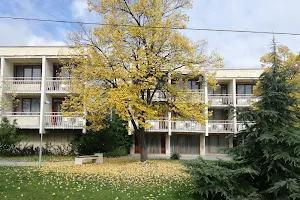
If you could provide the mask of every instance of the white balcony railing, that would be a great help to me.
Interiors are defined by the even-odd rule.
[[[26,129],[39,128],[40,120],[40,113],[38,112],[7,112],[3,114],[3,115],[8,118],[9,121],[12,122],[13,122],[15,119],[17,123],[17,127],[24,129]]]
[[[45,113],[44,120],[44,127],[47,129],[82,129],[85,124],[84,125],[84,120],[82,116],[80,114],[76,113],[71,113],[71,116],[63,116],[62,113],[55,113],[51,112],[53,113]]]
[[[47,92],[64,93],[70,92],[70,80],[69,78],[51,77],[50,78],[46,78],[46,90]]]
[[[204,95],[205,97],[204,92],[204,90],[202,89],[191,89],[189,90],[188,90],[187,94],[189,98],[191,98],[193,101],[197,102],[204,101]]]
[[[200,101],[204,101],[204,91],[201,89],[194,89],[190,90],[187,90],[187,94],[186,94],[188,98],[193,100],[194,101],[198,102]],[[165,101],[167,100],[167,96],[166,95],[163,91],[159,90],[157,91],[156,91],[154,95],[152,100],[155,101]]]
[[[199,124],[198,122],[192,121],[185,121],[175,120],[171,120],[171,131],[174,132],[205,132],[205,125]],[[168,132],[169,128],[168,123],[169,125],[169,121],[166,119],[160,119],[158,120],[151,120],[147,121],[151,126],[151,128],[146,131],[150,132]]]
[[[152,100],[153,101],[166,101],[167,99],[167,98],[164,92],[160,90],[157,90],[154,94]],[[152,90],[151,94],[151,96],[153,92]]]
[[[5,92],[12,93],[39,93],[41,90],[41,77],[6,77],[5,79],[4,77],[3,87]]]
[[[168,132],[168,120],[162,119],[158,120],[151,120],[147,122],[151,125],[151,128],[146,131],[153,132]]]
[[[188,121],[172,120],[171,122],[172,132],[201,132],[205,132],[205,125],[203,125],[197,122],[193,121]]]
[[[230,94],[209,94],[208,97],[208,102],[213,106],[217,106],[232,105],[233,103],[233,96]]]
[[[254,124],[254,122],[249,122],[251,121],[244,123],[246,122],[242,122],[240,121],[238,122],[237,123],[237,132],[239,132],[246,129],[246,123],[249,127],[250,126]]]
[[[233,133],[234,131],[234,124],[232,120],[209,120],[208,123],[208,132],[211,133]]]
[[[252,94],[248,95],[238,95],[237,93],[236,100],[237,100],[236,104],[242,106],[251,106],[253,103],[258,101],[258,98],[255,96],[250,95]]]

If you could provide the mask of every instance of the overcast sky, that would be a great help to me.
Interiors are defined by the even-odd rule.
[[[264,31],[285,32],[295,32],[300,33],[299,18],[300,20],[300,0],[213,0],[194,0],[194,8],[188,11],[190,18],[189,27],[200,28],[234,29]],[[207,40],[209,44],[209,50],[215,50],[225,58],[225,63],[227,68],[255,68],[260,67],[259,58],[268,51],[272,37],[271,35],[263,35],[236,33],[204,32],[199,31],[184,31],[185,34],[195,41],[203,39]],[[1,0],[0,7],[0,16],[8,16],[32,18],[41,18],[59,20],[68,20],[97,21],[97,16],[87,12],[86,0]],[[66,35],[68,31],[76,30],[76,26],[67,24],[50,23],[6,20],[0,19],[0,46],[46,45],[65,45]],[[278,43],[286,45],[296,52],[300,50],[300,36],[276,36]]]

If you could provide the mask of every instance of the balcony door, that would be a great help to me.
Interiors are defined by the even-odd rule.
[[[42,70],[41,65],[15,65],[14,68],[14,76],[15,78],[19,78],[25,80],[40,80],[41,78]]]
[[[53,67],[53,77],[56,79],[65,78],[69,78],[70,76],[70,72],[66,69],[64,69],[62,65],[58,64],[54,64]]]
[[[52,101],[52,112],[56,114],[61,114],[62,110],[62,103],[64,99],[62,98],[53,98]]]
[[[163,134],[146,134],[147,150],[148,153],[151,154],[164,154],[166,153],[165,142],[165,135]],[[139,143],[136,134],[135,135],[135,153],[140,153]]]
[[[190,154],[200,154],[200,135],[181,135],[173,134],[171,137],[171,153]]]

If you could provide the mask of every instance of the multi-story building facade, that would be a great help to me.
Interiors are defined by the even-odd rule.
[[[61,104],[64,99],[70,92],[70,85],[68,82],[68,74],[63,71],[60,64],[59,59],[69,57],[71,48],[66,47],[0,47],[1,66],[0,70],[1,74],[1,84],[0,93],[2,101],[1,105],[2,115],[7,117],[11,121],[16,120],[19,127],[24,137],[23,144],[28,144],[38,146],[40,138],[40,132],[44,134],[44,143],[50,143],[53,145],[65,145],[76,135],[84,132],[83,126],[85,122],[81,116],[75,113],[71,116],[63,116],[61,110]],[[149,154],[155,154],[169,156],[174,152],[182,154],[191,155],[223,154],[226,148],[230,148],[234,145],[233,138],[243,127],[243,122],[239,121],[236,114],[237,110],[250,108],[256,99],[252,94],[254,85],[262,72],[260,69],[216,69],[216,77],[218,84],[215,90],[208,88],[206,84],[197,80],[192,80],[187,83],[190,90],[190,95],[209,105],[207,113],[212,113],[204,125],[191,121],[182,121],[178,120],[169,112],[166,117],[156,120],[150,120],[151,127],[148,131],[147,138]],[[139,146],[136,140],[131,151],[132,154],[139,153]],[[163,97],[158,93],[155,97],[157,101],[163,101]]]

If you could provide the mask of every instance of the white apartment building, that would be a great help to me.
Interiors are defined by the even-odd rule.
[[[65,145],[76,135],[84,132],[83,126],[85,122],[81,116],[75,113],[71,116],[63,116],[61,110],[61,104],[63,100],[70,92],[70,86],[68,83],[68,75],[61,71],[61,66],[58,59],[63,57],[67,58],[70,54],[70,48],[66,47],[0,47],[1,66],[0,70],[1,84],[0,93],[2,101],[1,106],[2,116],[6,116],[9,120],[16,120],[19,128],[24,136],[23,144],[38,146],[40,138],[40,132],[44,134],[44,143],[50,143],[53,145]],[[192,97],[198,96],[200,100],[210,105],[208,111],[212,113],[204,126],[196,122],[175,120],[169,112],[168,117],[149,121],[152,126],[148,131],[148,150],[149,154],[158,155],[164,155],[168,156],[175,152],[185,155],[197,155],[222,154],[226,148],[230,148],[234,145],[233,136],[239,132],[243,127],[243,123],[239,121],[236,116],[236,111],[240,109],[248,109],[256,99],[253,95],[253,87],[263,70],[257,69],[217,69],[216,76],[218,83],[216,90],[211,89],[197,80],[192,80],[188,82],[188,87],[191,91]],[[139,153],[139,146],[136,139],[130,153],[135,154]],[[158,92],[157,101],[164,100]],[[12,103],[13,99],[17,99],[16,103]],[[62,72],[64,76],[58,76]]]

